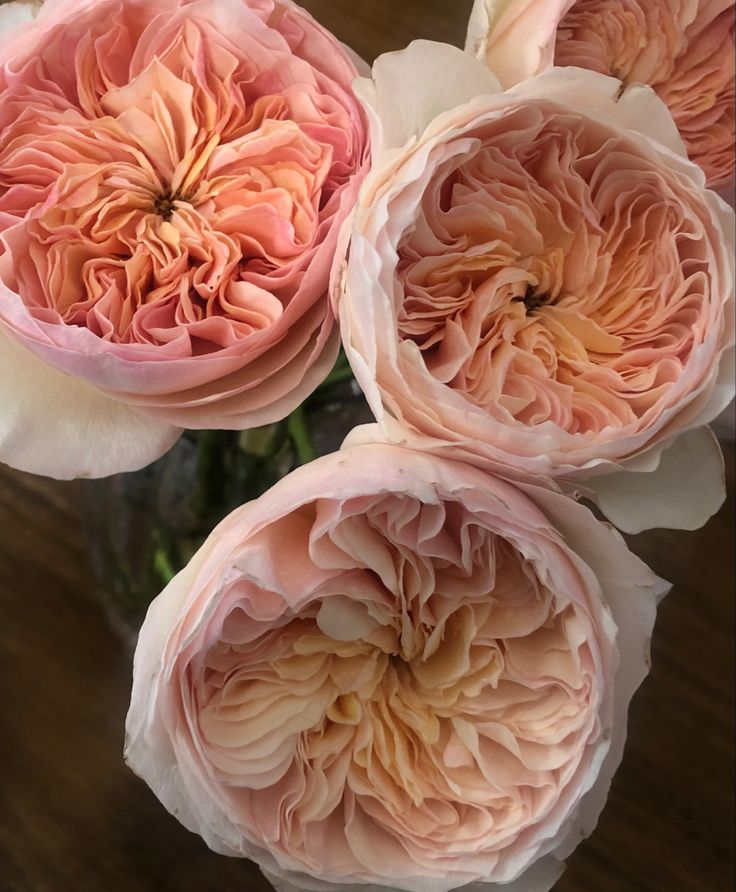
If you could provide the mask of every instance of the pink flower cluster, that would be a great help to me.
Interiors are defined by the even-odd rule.
[[[722,187],[733,177],[733,9],[721,0],[476,0],[465,50],[421,40],[377,60],[369,76],[357,78],[359,61],[291,0],[46,0],[42,7],[11,3],[1,8],[0,79],[0,459],[22,469],[61,477],[98,476],[141,467],[163,454],[185,428],[245,429],[287,417],[323,381],[341,343],[377,422],[354,431],[340,451],[302,467],[224,520],[152,605],[138,640],[125,756],[170,811],[218,852],[253,858],[280,892],[362,890],[548,892],[566,857],[594,827],[623,751],[628,703],[649,668],[649,642],[663,583],[578,498],[586,495],[622,530],[700,526],[724,501],[722,458],[708,426],[734,396],[734,214],[705,183]]]

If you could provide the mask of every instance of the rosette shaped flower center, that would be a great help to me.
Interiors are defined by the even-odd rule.
[[[231,346],[274,326],[300,291],[309,265],[335,216],[342,191],[359,165],[363,149],[344,88],[289,49],[308,35],[328,46],[328,38],[277,2],[248,6],[244,1],[153,3],[112,0],[85,7],[75,21],[48,29],[40,55],[14,57],[0,84],[0,279],[21,298],[33,318],[85,328],[108,342],[176,347],[177,355],[200,355]],[[329,264],[323,264],[316,292],[326,289]]]
[[[550,422],[568,433],[597,436],[611,429],[641,426],[655,420],[685,372],[716,311],[708,271],[709,249],[702,239],[705,222],[684,206],[669,181],[627,138],[598,123],[539,103],[516,107],[464,133],[465,148],[437,166],[424,192],[416,221],[399,243],[397,274],[404,296],[397,319],[400,341],[416,345],[430,374],[492,415],[532,427]]]
[[[372,883],[413,892],[444,892],[474,881],[510,882],[569,838],[581,802],[602,775],[603,790],[620,756],[625,706],[640,677],[646,650],[644,636],[654,614],[641,598],[654,578],[592,514],[562,495],[534,490],[572,522],[563,536],[529,494],[465,465],[383,445],[363,445],[323,458],[289,476],[259,500],[236,511],[216,530],[192,563],[154,603],[141,632],[128,725],[127,760],[179,818],[218,851],[254,858],[270,875],[288,880],[305,874],[335,884]],[[629,625],[620,642],[628,649],[632,632],[637,643],[620,688],[614,681],[619,660],[616,626],[596,574],[571,544],[583,535],[613,575],[604,594],[618,608],[620,596],[641,620]],[[533,888],[548,889],[559,872],[559,861],[547,859]],[[597,796],[584,810],[588,830],[602,803]]]
[[[734,32],[736,17],[731,0],[576,0],[558,26],[555,59],[557,65],[573,65],[616,76],[626,83],[649,83],[670,108],[692,159],[705,170],[709,183],[714,186],[726,185],[733,179],[735,162],[733,154],[735,86]]]
[[[410,857],[414,872],[435,874],[462,857],[469,872],[507,871],[508,849],[565,799],[565,789],[586,762],[586,743],[600,739],[599,713],[603,667],[610,658],[610,643],[598,640],[590,605],[569,599],[516,545],[451,502],[428,504],[379,495],[337,503],[326,499],[304,508],[298,518],[269,526],[267,540],[288,542],[289,560],[325,577],[302,605],[289,608],[264,589],[237,579],[222,591],[230,609],[213,643],[190,668],[194,711],[198,718],[198,745],[256,842],[281,849],[310,872],[370,871],[377,859],[393,866]]]

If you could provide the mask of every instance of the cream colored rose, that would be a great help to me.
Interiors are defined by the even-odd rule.
[[[279,890],[360,888],[444,892],[472,882],[503,884],[503,892],[547,892],[562,870],[561,860],[593,829],[622,753],[629,699],[648,670],[648,647],[657,596],[667,588],[626,547],[622,539],[571,499],[533,486],[516,487],[463,464],[387,445],[357,445],[303,467],[221,523],[189,565],[153,603],[140,634],[127,730],[126,758],[173,814],[218,852],[256,859]]]
[[[612,78],[576,69],[553,69],[502,93],[492,73],[453,47],[417,41],[405,51],[381,57],[358,89],[372,118],[374,159],[353,218],[348,255],[336,301],[344,345],[357,377],[387,438],[458,456],[509,476],[545,478],[597,492],[600,504],[614,522],[630,532],[656,525],[698,527],[720,506],[724,497],[720,452],[708,430],[698,431],[733,399],[733,212],[704,187],[702,172],[687,159],[668,110],[647,86],[624,87]],[[628,483],[619,471],[636,472]],[[432,74],[446,72],[440,84]]]
[[[677,124],[690,158],[704,169],[710,187],[723,188],[733,182],[736,159],[734,152],[735,55],[734,32],[736,17],[732,0],[476,0],[471,16],[467,46],[479,59],[484,59],[505,86],[511,86],[554,65],[577,66],[619,78],[627,84],[640,82],[651,85],[667,104]]]

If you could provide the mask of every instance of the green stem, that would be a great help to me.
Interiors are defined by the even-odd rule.
[[[172,565],[165,537],[162,529],[158,528],[154,528],[152,532],[152,538],[154,547],[153,556],[153,570],[165,587],[177,573],[177,569]]]
[[[197,485],[193,500],[197,513],[203,515],[213,506],[218,505],[222,498],[222,490],[225,480],[226,470],[223,466],[223,458],[227,450],[229,440],[232,436],[230,432],[215,430],[203,430],[197,433],[197,464]]]
[[[176,575],[176,571],[173,567],[166,553],[163,548],[159,548],[154,551],[153,563],[154,569],[165,585]]]
[[[294,410],[288,418],[288,428],[289,434],[296,448],[297,454],[300,464],[306,464],[312,461],[317,457],[316,452],[312,444],[306,420],[306,416],[303,405]]]
[[[322,387],[326,387],[353,378],[353,373],[351,368],[349,366],[345,367],[339,368],[336,367],[325,380],[321,386]]]
[[[321,389],[349,379],[353,377],[353,373],[343,349],[341,348],[334,366],[330,373],[319,388]]]

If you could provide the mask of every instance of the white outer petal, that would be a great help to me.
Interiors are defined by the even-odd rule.
[[[400,51],[383,54],[374,62],[371,80],[361,78],[355,81],[354,90],[366,108],[371,124],[372,148],[374,159],[382,152],[405,146],[423,134],[427,127],[440,115],[472,100],[479,95],[491,95],[501,92],[501,86],[493,74],[481,64],[459,49],[447,44],[425,40],[416,40]]]
[[[457,892],[549,892],[564,871],[564,864],[552,857],[545,857],[533,864],[520,878],[507,884],[500,885],[496,883],[474,883],[458,887]],[[351,892],[402,892],[395,887],[377,885],[356,884],[348,885],[343,881],[338,885],[291,873],[285,876],[261,868],[264,875],[277,892],[343,892],[347,889]],[[419,889],[425,889],[427,880],[420,880]]]
[[[139,635],[134,657],[133,682],[130,707],[126,718],[124,758],[130,769],[146,780],[164,806],[191,832],[202,834],[210,848],[221,854],[234,855],[237,851],[237,840],[233,839],[230,848],[221,841],[232,836],[230,825],[220,815],[210,814],[209,818],[215,829],[211,834],[203,833],[201,812],[191,805],[196,794],[186,782],[160,710],[157,710],[159,686],[165,676],[168,637],[194,588],[196,578],[210,552],[205,544],[184,569],[176,575],[149,607],[144,625]]]
[[[598,506],[610,521],[626,533],[635,534],[651,528],[695,530],[703,526],[723,505],[726,495],[723,457],[716,437],[708,427],[685,432],[671,445],[660,453],[657,467],[653,470],[641,472],[627,470],[592,478],[586,482],[584,489],[591,491]]]
[[[469,19],[465,50],[489,67],[505,87],[510,87],[548,69],[553,63],[557,29],[561,20],[573,4],[575,0],[475,0]]]
[[[0,5],[0,34],[1,34],[33,20],[38,12],[39,8],[38,3],[28,2],[11,2]]]
[[[470,15],[466,37],[465,50],[471,54],[480,61],[486,61],[487,48],[493,21],[493,9],[495,5],[495,0],[474,0]]]
[[[164,454],[182,434],[180,429],[143,416],[125,404],[112,399],[82,380],[68,375],[46,364],[4,332],[0,331],[0,461],[20,470],[61,479],[108,476],[115,473],[138,470]]]

